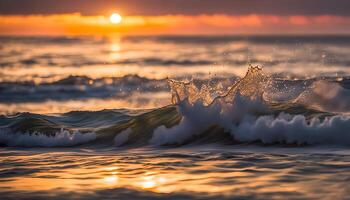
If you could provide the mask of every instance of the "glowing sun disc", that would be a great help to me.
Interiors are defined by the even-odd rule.
[[[110,17],[110,22],[114,24],[117,24],[121,23],[122,19],[121,15],[120,15],[117,13],[113,13]]]

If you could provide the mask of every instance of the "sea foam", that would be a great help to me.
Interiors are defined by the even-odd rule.
[[[268,116],[261,116],[254,120],[248,119],[241,122],[239,125],[231,125],[230,132],[234,139],[241,142],[249,142],[260,141],[266,144],[280,143],[293,144],[333,144],[350,145],[350,117],[338,116],[328,117],[321,121],[319,118],[313,118],[308,120],[302,115],[297,115],[293,116],[286,114],[282,114],[278,117]]]
[[[242,142],[260,142],[268,144],[280,143],[289,144],[333,144],[350,145],[350,118],[342,114],[327,114],[327,116],[322,115],[323,111],[328,109],[343,110],[349,106],[345,99],[350,97],[349,92],[335,83],[327,83],[324,81],[317,81],[294,99],[284,102],[280,102],[279,105],[289,106],[293,104],[299,104],[304,106],[305,113],[309,112],[308,106],[314,108],[317,102],[320,115],[310,116],[305,116],[302,114],[291,114],[285,113],[283,109],[278,111],[271,104],[277,102],[270,102],[266,100],[266,87],[271,85],[268,77],[264,76],[259,68],[255,67],[251,67],[245,77],[229,88],[226,94],[212,98],[210,96],[210,90],[199,89],[190,83],[170,82],[173,92],[173,101],[182,117],[179,124],[169,128],[162,126],[155,129],[150,143],[155,145],[182,144],[187,142],[194,136],[202,134],[206,130],[213,125],[217,125],[223,128],[225,132],[230,134],[235,141]]]

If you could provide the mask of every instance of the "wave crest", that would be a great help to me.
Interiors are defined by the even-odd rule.
[[[310,87],[302,88],[302,90],[296,91],[299,95],[284,95],[289,97],[279,101],[275,101],[276,97],[273,97],[275,89],[274,80],[263,74],[261,68],[251,66],[248,71],[245,77],[240,80],[227,89],[227,92],[220,91],[222,95],[215,95],[217,91],[213,87],[203,86],[199,90],[192,82],[184,83],[171,80],[169,81],[172,91],[172,99],[182,117],[181,121],[178,125],[168,128],[162,126],[155,129],[153,136],[150,142],[157,145],[180,144],[186,143],[192,138],[202,134],[211,127],[218,126],[231,135],[235,141],[242,142],[254,142],[259,141],[264,143],[331,144],[350,144],[350,138],[347,132],[350,127],[350,120],[347,116],[323,112],[328,102],[345,100],[348,92],[336,83],[328,84],[318,81],[312,82]],[[306,107],[315,107],[310,102],[324,105],[318,110],[311,110]],[[334,103],[327,106],[334,108],[337,104],[341,109],[349,105],[347,104],[338,104]],[[324,91],[331,89],[337,88],[327,93]],[[317,95],[324,97],[317,99]]]
[[[223,86],[220,81],[215,85],[192,81],[182,82],[168,79],[172,92],[172,98],[174,105],[126,116],[115,113],[115,111],[105,112],[92,113],[88,112],[70,113],[55,117],[51,116],[28,114],[22,117],[30,119],[23,121],[21,117],[3,117],[0,128],[13,130],[11,132],[0,132],[0,143],[9,146],[43,146],[47,147],[62,146],[71,146],[88,143],[92,145],[99,144],[119,146],[137,146],[150,144],[157,145],[182,145],[194,142],[203,143],[230,142],[247,143],[256,142],[270,144],[278,143],[291,144],[335,144],[350,145],[350,138],[347,133],[350,128],[350,119],[346,111],[348,105],[349,90],[344,85],[348,82],[338,82],[334,80],[280,80],[264,74],[261,68],[251,66],[245,76],[229,86]],[[91,134],[83,134],[77,131],[73,133],[72,131],[85,128],[90,130]],[[71,131],[60,131],[59,127],[65,127]],[[53,138],[51,132],[58,132]]]
[[[0,143],[7,146],[24,147],[66,147],[73,146],[86,143],[92,141],[96,139],[96,134],[92,132],[86,133],[82,133],[78,131],[72,132],[72,133],[67,130],[62,129],[58,132],[53,135],[42,134],[38,132],[30,133],[13,133],[9,130],[2,129],[0,132]]]
[[[202,102],[203,104],[207,106],[211,105],[214,101],[223,101],[227,103],[232,103],[237,94],[239,94],[251,99],[261,99],[264,89],[264,87],[267,82],[268,78],[262,73],[262,69],[258,66],[250,66],[244,78],[241,79],[226,89],[222,89],[221,85],[212,86],[204,84],[199,88],[195,85],[193,81],[187,82],[176,81],[169,79],[168,82],[170,86],[172,95],[172,103],[177,104],[185,100],[192,104],[198,101]]]

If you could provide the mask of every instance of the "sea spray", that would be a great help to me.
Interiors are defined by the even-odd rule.
[[[177,104],[178,111],[182,116],[181,122],[176,126],[169,128],[162,126],[156,129],[150,143],[160,145],[171,144],[183,144],[193,136],[201,134],[212,125],[219,125],[225,129],[229,129],[230,125],[234,123],[239,123],[248,115],[266,113],[270,112],[268,108],[263,101],[262,96],[267,78],[262,73],[260,67],[250,67],[245,77],[240,80],[229,88],[226,94],[214,98],[210,98],[210,89],[199,89],[191,82],[187,83],[183,83],[174,81],[169,81],[172,91],[172,101]],[[205,88],[209,87],[201,87]]]
[[[347,82],[330,79],[285,80],[280,78],[274,78],[263,73],[261,68],[251,67],[243,78],[230,85],[217,82],[217,86],[194,81],[188,82],[183,82],[171,80],[168,81],[172,90],[173,105],[147,111],[109,110],[94,112],[78,111],[55,116],[24,113],[12,116],[0,116],[2,122],[1,126],[0,143],[5,146],[24,146],[31,147],[40,146],[45,147],[72,146],[84,144],[95,145],[108,145],[135,147],[149,144],[156,145],[182,145],[190,143],[220,143],[225,144],[253,142],[272,144],[280,143],[295,144],[337,144],[346,145],[350,144],[348,134],[349,119],[346,108],[349,91],[344,85]],[[59,129],[65,127],[64,131]]]
[[[350,111],[350,91],[342,87],[339,83],[322,80],[318,80],[313,82],[311,86],[300,94],[294,101],[296,103],[302,104],[316,109],[331,112],[338,112],[345,113]]]
[[[350,118],[344,115],[327,114],[325,117],[308,117],[301,114],[294,115],[285,113],[288,110],[280,110],[279,114],[273,104],[270,95],[273,90],[272,82],[271,78],[263,74],[261,69],[257,67],[250,67],[245,77],[230,87],[224,95],[213,97],[211,88],[202,86],[199,90],[192,82],[183,83],[171,80],[169,83],[172,90],[172,100],[182,117],[181,121],[178,125],[168,128],[164,126],[158,127],[154,132],[150,143],[157,145],[162,145],[175,144],[180,145],[186,143],[194,137],[202,134],[210,127],[214,125],[222,127],[224,131],[230,134],[235,141],[242,142],[260,142],[270,144],[278,143],[299,144],[335,144],[350,145]],[[317,103],[320,113],[327,108],[344,110],[349,105],[345,102],[335,103],[328,103],[334,101],[341,101],[350,97],[349,92],[335,83],[328,83],[324,81],[314,81],[309,88],[305,88],[303,92],[297,91],[300,95],[294,95],[294,98],[286,99],[276,105],[287,107],[295,104],[305,106],[306,112],[308,106],[313,107]],[[325,90],[331,90],[328,94]]]

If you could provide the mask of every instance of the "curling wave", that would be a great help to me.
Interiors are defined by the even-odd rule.
[[[296,95],[287,95],[283,98],[280,96],[276,99],[276,81],[263,74],[259,67],[251,67],[248,71],[245,77],[230,87],[227,92],[221,95],[217,95],[217,90],[203,86],[199,90],[192,82],[184,83],[173,81],[169,81],[172,89],[172,97],[173,103],[177,105],[182,118],[179,124],[171,128],[167,128],[163,126],[156,129],[150,143],[159,145],[174,144],[182,144],[206,132],[210,127],[215,126],[221,127],[223,131],[229,133],[236,142],[260,142],[270,144],[278,143],[291,144],[350,144],[350,119],[345,113],[348,108],[348,100],[350,93],[345,89],[335,83],[328,84],[324,81],[316,81],[312,83],[310,87],[305,88]],[[329,111],[341,111],[345,114],[336,114]]]
[[[225,145],[239,143],[305,145],[350,145],[350,129],[349,104],[350,96],[348,80],[328,79],[290,80],[277,79],[263,73],[261,68],[251,66],[243,78],[230,85],[224,84],[219,80],[214,84],[199,84],[192,81],[186,82],[168,80],[171,91],[173,104],[165,107],[146,111],[116,110],[108,110],[96,112],[76,112],[55,116],[37,115],[28,113],[17,116],[0,116],[0,143],[6,146],[43,146],[47,147],[60,146],[74,146],[78,145],[132,147],[148,145],[163,146],[176,146],[189,144],[193,145],[198,144],[216,143]]]

